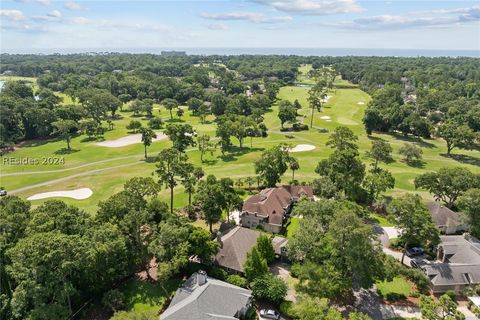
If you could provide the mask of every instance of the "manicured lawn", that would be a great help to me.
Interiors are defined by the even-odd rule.
[[[132,279],[119,289],[124,293],[127,308],[126,311],[135,311],[137,312],[162,309],[163,305],[166,301],[165,293],[159,284],[155,284],[149,282]],[[176,279],[167,280],[166,288],[169,293],[173,294],[180,284],[180,280]]]
[[[445,156],[446,148],[444,141],[435,139],[427,140],[401,136],[382,134],[366,135],[362,122],[362,118],[367,104],[370,99],[369,95],[357,88],[337,88],[329,94],[331,98],[323,107],[321,112],[315,112],[313,119],[314,128],[307,131],[292,133],[280,132],[277,102],[265,116],[265,122],[270,131],[267,138],[254,138],[251,146],[247,138],[242,149],[236,147],[234,152],[222,157],[219,150],[205,156],[205,162],[201,164],[199,151],[195,148],[187,149],[187,154],[194,166],[201,166],[207,174],[235,179],[254,176],[254,162],[261,157],[261,152],[280,143],[299,144],[310,144],[317,147],[311,151],[291,154],[299,160],[300,168],[294,175],[300,181],[310,181],[316,177],[314,170],[320,160],[326,158],[333,151],[325,145],[330,133],[319,133],[317,128],[324,128],[331,132],[339,125],[347,126],[359,137],[358,144],[362,160],[369,166],[370,160],[365,156],[375,139],[383,139],[391,144],[393,149],[393,163],[380,165],[391,171],[396,180],[395,189],[387,193],[393,195],[414,191],[430,201],[431,197],[425,190],[414,190],[413,180],[416,176],[424,172],[436,170],[444,166],[462,166],[480,174],[480,167],[473,163],[480,160],[478,151],[454,150],[454,153],[464,155],[464,159]],[[87,187],[93,189],[93,195],[86,200],[60,199],[95,213],[98,202],[121,190],[126,180],[136,176],[151,176],[155,169],[155,164],[143,162],[143,144],[136,144],[118,148],[107,148],[96,145],[96,141],[87,141],[85,136],[81,135],[73,138],[71,144],[75,152],[68,154],[57,154],[65,146],[65,142],[56,139],[30,142],[6,156],[18,159],[49,157],[63,157],[65,164],[32,165],[14,165],[2,164],[1,177],[1,185],[10,191],[42,183],[46,184],[18,192],[20,196],[27,197],[37,193]],[[299,111],[299,115],[305,115],[304,123],[310,124],[311,115],[307,100],[309,87],[284,86],[280,90],[277,98],[293,101],[298,99],[303,108]],[[125,127],[133,119],[141,121],[145,126],[148,120],[142,117],[133,117],[126,104],[122,112],[118,112],[119,118],[114,121],[114,130],[106,132],[104,136],[106,140],[116,139],[129,134]],[[424,157],[424,167],[411,167],[403,162],[398,150],[406,142],[413,143],[422,148]],[[214,116],[209,116],[206,123],[202,123],[184,107],[186,114],[179,119],[175,115],[175,121],[191,124],[199,134],[208,134],[215,140],[215,131]],[[151,156],[172,145],[170,141],[165,140],[154,142],[148,149]],[[187,196],[180,185],[175,191],[175,207],[186,206]],[[160,105],[154,105],[154,116],[161,116],[167,124],[170,118],[168,111]],[[163,189],[160,195],[161,199],[168,202],[168,191]],[[292,172],[288,169],[282,182],[289,181]],[[67,96],[62,95],[65,104],[73,103]],[[306,74],[311,66],[303,66],[301,70]],[[238,147],[238,140],[232,137],[232,143]],[[31,202],[35,206],[43,202],[39,200]],[[336,83],[345,85],[344,80],[339,79]],[[303,76],[302,81],[310,80]],[[294,221],[290,229],[295,227]],[[321,119],[327,116],[331,119]],[[380,221],[384,226],[386,221]]]
[[[290,223],[287,228],[287,235],[286,233],[287,238],[292,238],[292,237],[294,233],[298,228],[299,226],[300,218],[296,217],[291,217],[290,219]]]
[[[369,216],[372,221],[377,224],[383,227],[392,227],[394,226],[391,222],[390,223],[386,217],[378,214],[371,213]]]
[[[408,281],[401,277],[396,277],[391,280],[393,281],[383,282],[377,282],[376,284],[377,290],[381,296],[385,297],[389,294],[394,294],[403,295],[408,298],[413,289],[412,285]]]

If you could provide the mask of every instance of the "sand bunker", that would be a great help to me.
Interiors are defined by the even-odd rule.
[[[326,120],[330,120],[332,118],[329,116],[321,116],[320,119]]]
[[[141,134],[133,134],[124,137],[113,140],[109,140],[96,143],[96,145],[106,147],[115,148],[127,146],[129,145],[141,143]],[[160,132],[156,132],[157,138],[154,138],[153,141],[157,141],[167,139],[168,137],[162,133]]]
[[[297,152],[310,151],[315,149],[315,146],[306,144],[300,144],[290,149],[289,152]]]
[[[363,102],[358,102],[357,105],[365,105],[365,103]]]
[[[93,193],[91,189],[89,188],[81,188],[79,189],[72,190],[66,191],[57,191],[41,193],[36,194],[31,196],[26,199],[29,200],[36,200],[54,197],[65,197],[74,199],[79,200],[81,200],[89,198]]]

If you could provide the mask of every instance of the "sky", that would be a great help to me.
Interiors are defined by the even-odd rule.
[[[381,49],[454,50],[465,50],[480,51],[480,1],[458,1],[432,0],[416,1],[394,0],[256,0],[175,1],[149,0],[139,1],[117,0],[90,1],[24,0],[2,0],[0,6],[1,30],[0,51],[10,53],[51,51],[56,50],[76,51],[101,50],[110,51],[116,48],[211,48],[226,47],[249,48],[355,48]]]

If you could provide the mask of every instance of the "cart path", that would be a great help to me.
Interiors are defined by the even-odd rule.
[[[64,177],[44,182],[28,186],[14,190],[8,192],[11,194],[13,194],[48,185],[55,184],[68,180],[75,178],[84,176],[95,173],[111,170],[126,167],[144,163],[144,161],[137,161],[135,162],[129,163],[111,167],[96,169],[79,173]]]

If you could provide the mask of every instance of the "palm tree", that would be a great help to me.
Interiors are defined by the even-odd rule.
[[[300,168],[297,159],[293,158],[291,158],[289,163],[289,167],[292,171],[292,181],[295,181],[295,177],[294,175],[296,170],[298,170]]]
[[[142,136],[141,139],[144,145],[145,159],[147,159],[147,147],[151,145],[153,141],[153,139],[157,137],[156,133],[152,130],[153,129],[141,127],[140,130]]]

